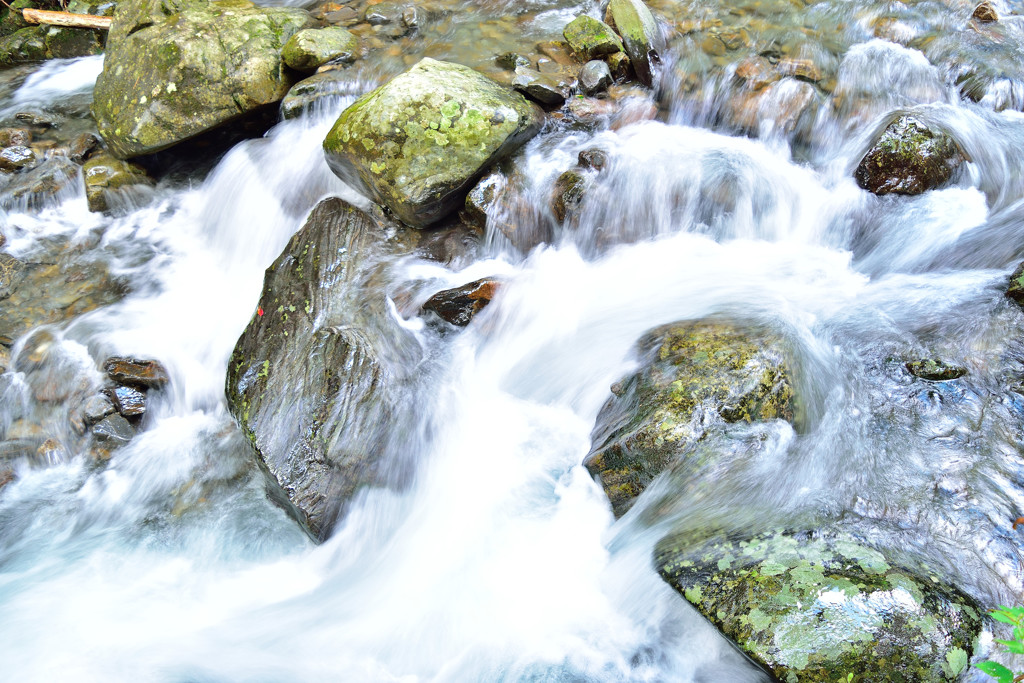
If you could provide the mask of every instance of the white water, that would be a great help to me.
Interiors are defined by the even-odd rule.
[[[837,137],[830,161],[811,167],[793,162],[785,144],[736,139],[695,128],[644,122],[612,132],[536,142],[521,160],[538,198],[579,150],[598,143],[610,152],[607,191],[616,201],[583,218],[606,232],[569,234],[521,259],[499,252],[463,273],[441,273],[452,284],[500,271],[510,280],[499,297],[444,349],[415,321],[404,322],[443,363],[421,417],[432,437],[418,446],[416,480],[407,492],[366,491],[328,541],[315,548],[287,516],[272,504],[222,400],[226,361],[258,298],[264,271],[321,196],[353,194],[328,171],[318,148],[341,104],[321,118],[281,124],[268,138],[237,146],[202,184],[159,188],[152,203],[115,219],[88,214],[81,196],[36,215],[8,214],[13,252],[55,233],[82,239],[93,227],[135,292],[122,302],[81,317],[59,333],[69,347],[99,360],[115,352],[160,359],[172,374],[172,389],[149,418],[147,430],[98,468],[80,453],[51,468],[22,467],[0,496],[0,655],[5,679],[24,681],[758,681],[763,677],[659,579],[649,564],[656,533],[633,514],[614,522],[603,493],[580,465],[609,386],[631,368],[630,348],[646,330],[669,321],[734,316],[782,332],[800,350],[802,392],[814,399],[801,434],[781,424],[760,454],[677,507],[695,518],[756,518],[816,507],[906,522],[972,594],[1005,600],[1021,589],[1020,556],[1001,521],[1024,507],[1012,435],[997,443],[993,435],[1014,424],[1012,410],[977,394],[961,396],[954,412],[925,409],[912,435],[879,436],[888,385],[878,379],[880,359],[917,352],[965,360],[987,388],[1008,367],[1005,341],[1021,331],[1021,316],[1000,297],[1013,252],[992,247],[992,256],[958,269],[963,243],[1021,243],[1021,224],[998,219],[1015,211],[1021,192],[1000,195],[999,214],[988,216],[994,160],[1011,165],[1013,140],[990,151],[957,186],[898,202],[868,196],[849,178],[858,140]],[[989,518],[970,521],[924,510],[933,484],[965,481]],[[28,82],[16,96],[36,101],[77,90],[72,73],[86,81],[91,64]],[[994,441],[971,452],[949,435],[982,409],[996,415],[983,435]],[[1024,140],[1020,116],[966,114],[973,125],[998,125]],[[398,273],[411,282],[440,268],[411,260]],[[703,200],[728,196],[728,206]]]

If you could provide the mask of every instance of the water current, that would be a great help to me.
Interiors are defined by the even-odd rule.
[[[83,192],[73,187],[48,206],[0,209],[7,252],[27,259],[52,240],[77,245],[128,284],[125,298],[46,329],[45,348],[98,382],[98,363],[113,353],[160,359],[172,383],[150,407],[142,432],[103,464],[75,451],[16,463],[16,478],[0,492],[0,679],[23,681],[758,681],[767,679],[658,577],[650,563],[659,528],[638,509],[615,521],[603,492],[581,465],[610,386],[633,368],[632,344],[647,330],[667,322],[722,317],[747,321],[780,333],[795,348],[803,410],[797,425],[769,423],[756,453],[672,503],[671,514],[689,524],[768,525],[827,516],[874,520],[905,547],[925,555],[984,605],[1020,600],[1023,537],[1009,526],[1024,510],[1024,459],[1021,448],[1024,313],[1003,296],[1008,274],[1024,254],[1024,129],[1019,84],[1007,75],[974,100],[963,96],[946,60],[972,8],[932,3],[811,3],[801,21],[818,23],[817,42],[803,52],[832,70],[834,81],[794,126],[763,115],[752,131],[723,115],[730,74],[711,69],[708,47],[681,24],[705,18],[711,5],[656,3],[673,44],[651,116],[614,117],[589,128],[550,126],[513,160],[522,221],[548,222],[551,186],[585,148],[601,147],[610,157],[599,191],[607,200],[586,205],[575,229],[555,230],[548,242],[523,254],[493,227],[476,258],[453,269],[410,256],[395,265],[379,297],[428,280],[443,288],[498,273],[508,284],[465,332],[438,337],[415,316],[395,318],[416,337],[431,370],[419,378],[418,443],[400,458],[415,465],[411,485],[402,491],[364,490],[325,542],[316,545],[266,493],[264,480],[223,399],[227,359],[258,302],[264,273],[319,199],[333,195],[365,203],[326,168],[320,142],[346,104],[423,54],[479,65],[498,53],[557,36],[565,22],[593,5],[482,2],[421,33],[416,54],[389,54],[353,69],[352,90],[229,150],[213,164],[166,175],[154,190],[107,214],[89,213]],[[951,131],[970,159],[951,185],[916,197],[876,197],[858,188],[851,172],[888,114],[908,108]],[[20,69],[2,90],[2,116],[26,109],[59,110],[89,96],[102,56]],[[12,366],[1,384],[0,431],[33,411],[31,378],[18,360],[40,351],[38,335],[14,339]],[[936,356],[968,367],[969,382],[927,385],[905,381],[903,361]],[[898,31],[917,35],[939,25],[927,47],[898,44]],[[1007,18],[1007,42],[1022,30]]]

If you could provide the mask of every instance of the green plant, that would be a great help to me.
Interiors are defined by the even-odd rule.
[[[1013,626],[1013,638],[1009,640],[996,639],[997,642],[1005,646],[1004,652],[1012,654],[1024,654],[1024,607],[1009,608],[1001,605],[998,609],[989,614],[993,619]],[[975,664],[976,667],[988,675],[996,679],[1000,683],[1019,683],[1024,680],[1024,672],[1015,673],[1001,664],[989,660]]]

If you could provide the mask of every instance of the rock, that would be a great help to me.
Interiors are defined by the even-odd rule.
[[[0,207],[25,206],[40,208],[61,197],[78,178],[80,167],[69,159],[59,156],[53,156],[26,172],[20,173],[0,192]]]
[[[423,311],[431,311],[435,313],[445,321],[457,326],[463,327],[469,324],[475,315],[488,305],[500,287],[500,281],[490,278],[483,278],[454,289],[444,290],[435,294],[428,299],[423,306]]]
[[[29,146],[32,142],[32,134],[30,130],[26,128],[4,128],[0,130],[0,147],[23,146]]]
[[[736,77],[744,81],[747,86],[754,90],[762,88],[779,79],[780,75],[766,57],[757,55],[746,58],[737,64],[735,72]]]
[[[110,396],[118,413],[127,418],[139,417],[145,413],[146,409],[146,392],[137,388],[123,385],[113,387],[110,391]]]
[[[528,68],[532,67],[529,59],[517,53],[511,52],[500,55],[495,58],[495,63],[501,68],[512,71],[521,66]]]
[[[42,426],[37,423],[30,420],[20,419],[11,423],[4,434],[5,438],[12,441],[29,442],[38,443],[41,439],[44,430]]]
[[[92,433],[98,442],[109,448],[115,448],[127,444],[135,435],[133,428],[125,418],[118,414],[113,414],[104,418],[93,426]]]
[[[779,419],[794,420],[793,391],[785,346],[780,338],[767,333],[749,332],[724,322],[684,322],[654,329],[637,342],[642,361],[641,370],[613,387],[614,395],[600,412],[592,438],[592,450],[583,462],[590,473],[602,483],[616,516],[624,514],[650,482],[673,462],[679,460],[718,423]]]
[[[1024,262],[1021,262],[1011,275],[1009,285],[1006,291],[1006,296],[1014,301],[1019,305],[1024,306]],[[0,286],[3,281],[2,268],[2,262],[0,262]],[[2,289],[0,289],[0,297],[2,297]]]
[[[986,0],[976,6],[972,14],[972,18],[980,23],[990,23],[997,22],[999,19],[998,15],[993,5]]]
[[[604,61],[594,60],[586,63],[580,73],[579,81],[585,95],[592,96],[604,91],[612,84],[613,80],[611,72],[608,66]]]
[[[822,74],[820,69],[812,60],[804,59],[787,58],[779,61],[776,67],[777,72],[783,76],[789,76],[808,81],[817,82],[822,80]]]
[[[32,165],[36,160],[36,156],[32,149],[21,145],[15,146],[7,147],[0,151],[0,170],[12,172],[17,171]]]
[[[115,413],[117,409],[109,398],[101,394],[96,394],[86,399],[81,406],[80,411],[84,420],[85,424],[90,425],[97,423],[107,416]]]
[[[101,134],[113,156],[124,158],[157,152],[283,98],[294,81],[281,59],[280,50],[291,35],[313,23],[307,12],[295,8],[260,8],[245,0],[161,0],[141,0],[118,4],[108,38],[103,71],[97,79],[94,94],[93,112]]]
[[[44,441],[37,449],[36,454],[38,459],[47,465],[55,465],[67,460],[67,452],[63,445],[56,439],[51,438]]]
[[[83,163],[99,145],[99,138],[92,133],[87,132],[79,135],[72,140],[68,148],[68,157],[73,161],[77,163]]]
[[[517,90],[538,103],[552,107],[560,107],[569,96],[569,87],[562,79],[552,74],[545,74],[535,70],[522,67],[517,67],[515,71],[516,75],[513,81],[513,87]]]
[[[606,62],[608,65],[613,78],[615,82],[620,83],[634,79],[635,74],[628,56],[624,53],[616,53],[606,58]]]
[[[877,683],[954,681],[967,667],[975,640],[982,628],[978,608],[969,597],[931,577],[893,564],[881,553],[849,534],[776,532],[745,538],[669,536],[657,544],[655,564],[659,573],[703,615],[753,659],[773,673],[777,680],[810,683],[845,681],[849,672],[856,672],[857,679]]]
[[[30,26],[19,30],[7,36],[0,39],[0,66],[6,67],[18,64],[46,60],[47,52],[43,30],[41,26]]]
[[[281,102],[281,113],[284,119],[297,118],[314,107],[319,100],[328,97],[334,97],[349,93],[351,89],[351,79],[344,71],[330,70],[317,73],[295,84]]]
[[[401,472],[393,458],[403,448],[389,443],[387,426],[402,418],[400,407],[402,373],[417,364],[418,344],[390,318],[385,291],[370,285],[385,256],[413,251],[418,233],[393,224],[380,212],[370,216],[333,197],[320,203],[267,271],[258,309],[237,343],[229,362],[226,383],[227,404],[259,456],[316,537],[324,537],[345,505],[360,487],[400,485]]]
[[[546,41],[537,44],[537,51],[542,55],[566,70],[571,70],[577,67],[577,62],[568,43],[561,41]]]
[[[57,127],[64,121],[63,117],[48,112],[38,111],[26,111],[18,112],[14,115],[16,120],[33,128],[41,130],[46,130]]]
[[[551,203],[552,211],[560,224],[573,223],[585,195],[592,183],[591,179],[586,175],[575,170],[569,170],[559,176],[554,185]]]
[[[909,115],[903,115],[888,125],[863,158],[855,171],[855,178],[859,186],[877,195],[896,194],[916,195],[945,184],[964,160],[964,156],[950,135],[934,131],[918,119]]]
[[[466,217],[471,224],[482,230],[486,228],[489,209],[499,201],[508,183],[507,179],[504,174],[499,171],[494,171],[485,176],[472,189],[467,196],[465,204]]]
[[[103,363],[103,368],[109,378],[115,382],[123,385],[149,389],[162,389],[169,381],[169,377],[164,367],[158,362],[154,360],[143,360],[127,357],[110,357]]]
[[[906,367],[909,372],[916,377],[931,381],[946,381],[956,379],[967,374],[967,369],[961,366],[957,366],[949,364],[937,359],[926,359],[907,362]]]
[[[323,144],[329,165],[338,176],[390,210],[404,222],[415,227],[426,227],[448,214],[462,202],[467,191],[489,166],[513,152],[539,131],[543,113],[527,101],[467,67],[425,58],[410,70],[356,101],[341,114]]]
[[[622,42],[612,29],[605,23],[586,15],[579,15],[563,29],[563,35],[573,51],[585,61],[623,51],[624,49]]]
[[[642,0],[610,0],[606,12],[605,21],[612,26],[622,38],[626,53],[639,81],[648,87],[652,87],[656,68],[661,62],[661,55],[664,51],[663,40],[654,17]]]
[[[43,38],[47,53],[47,59],[64,59],[103,54],[104,40],[103,32],[96,30],[50,26],[44,29]]]
[[[607,166],[608,160],[608,154],[603,150],[595,148],[581,151],[578,155],[578,165],[585,169],[589,169],[600,172]]]
[[[353,34],[341,27],[329,27],[320,29],[304,29],[291,36],[285,44],[281,54],[286,65],[300,71],[312,71],[324,64],[334,61],[350,62],[354,59],[358,46],[358,41]]]
[[[118,159],[106,153],[100,153],[87,160],[82,168],[89,211],[102,212],[109,210],[108,192],[127,187],[139,185],[149,187],[154,184],[144,169],[136,164]]]

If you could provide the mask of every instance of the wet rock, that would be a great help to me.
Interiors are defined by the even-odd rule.
[[[64,118],[51,112],[39,111],[22,111],[15,114],[16,120],[38,130],[47,130],[58,126],[63,122]]]
[[[157,152],[265,106],[280,101],[293,83],[293,77],[283,66],[279,50],[291,35],[313,23],[306,11],[292,8],[261,8],[245,0],[206,3],[200,0],[169,0],[158,2],[119,3],[109,33],[103,71],[95,82],[93,111],[100,133],[114,157],[125,158]]]
[[[44,29],[43,38],[47,59],[65,59],[102,54],[104,49],[104,32],[96,30],[50,26]]]
[[[622,42],[612,29],[605,23],[586,15],[580,15],[564,27],[563,34],[573,51],[585,61],[623,51],[624,49]]]
[[[19,30],[7,36],[0,39],[0,66],[9,66],[24,63],[42,61],[47,58],[47,51],[43,29],[39,26],[30,26]]]
[[[3,463],[21,459],[30,459],[35,455],[38,445],[38,441],[22,440],[8,440],[4,441],[0,441],[0,467]]]
[[[993,5],[986,0],[977,5],[972,14],[972,18],[980,23],[990,23],[997,22],[999,19],[998,15]]]
[[[671,535],[657,544],[655,564],[660,574],[704,616],[754,660],[772,672],[777,680],[816,683],[846,680],[849,672],[856,672],[857,679],[877,683],[954,681],[966,670],[982,623],[976,603],[956,589],[931,577],[891,563],[882,553],[845,532],[809,533],[778,532],[743,538],[716,536],[702,539],[689,534]]]
[[[1021,262],[1011,275],[1009,285],[1006,291],[1006,296],[1013,300],[1019,305],[1024,306],[1024,262]],[[2,261],[0,261],[0,297],[2,297],[3,267]]]
[[[464,327],[472,321],[473,317],[489,304],[500,287],[500,281],[490,278],[484,278],[454,289],[446,290],[437,293],[430,297],[423,305],[423,310],[434,312],[445,321],[457,326]]]
[[[0,300],[5,299],[10,296],[21,280],[25,270],[25,265],[22,261],[4,253],[0,253]]]
[[[348,27],[359,23],[360,19],[359,13],[354,9],[350,7],[341,7],[338,9],[324,14],[323,20],[330,24]]]
[[[394,459],[403,449],[388,442],[388,426],[403,415],[400,402],[404,369],[415,366],[418,344],[390,318],[385,292],[373,284],[383,260],[394,254],[411,252],[419,233],[398,226],[379,212],[369,216],[338,199],[321,201],[267,272],[257,311],[239,339],[229,363],[226,384],[228,406],[272,476],[316,536],[323,537],[355,492],[363,486],[399,486],[403,472]]]
[[[48,465],[55,465],[67,460],[67,451],[61,442],[51,438],[46,440],[37,448],[36,455],[38,460]]]
[[[33,139],[31,131],[26,128],[4,128],[0,130],[0,147],[23,146],[27,146],[31,144]]]
[[[495,58],[495,63],[501,68],[512,71],[521,66],[528,68],[532,66],[529,59],[517,53],[511,52],[500,55]]]
[[[539,131],[543,115],[533,104],[465,66],[425,58],[410,70],[358,100],[342,113],[323,143],[329,166],[338,176],[390,210],[404,222],[415,227],[425,227],[444,217],[463,202],[467,191],[489,166],[511,153]]]
[[[626,53],[629,57],[633,68],[639,81],[649,87],[653,85],[654,75],[661,62],[661,55],[664,51],[664,46],[660,31],[652,14],[642,0],[610,0],[606,12],[605,21],[613,27],[622,38]]]
[[[483,177],[473,188],[467,196],[465,204],[465,215],[470,224],[475,226],[482,230],[486,227],[489,209],[500,199],[507,185],[507,179],[504,174],[499,171],[495,171]]]
[[[285,64],[294,69],[302,71],[312,71],[324,64],[335,61],[349,62],[354,59],[358,46],[358,41],[353,34],[341,27],[328,27],[320,29],[305,29],[292,35],[285,44],[281,53]]]
[[[603,150],[595,148],[581,151],[578,155],[578,165],[585,169],[590,169],[598,172],[604,169],[607,165],[608,161],[608,154]]]
[[[609,56],[606,60],[613,78],[616,83],[620,83],[632,80],[635,74],[628,56],[624,53],[617,53]]]
[[[19,419],[11,423],[4,435],[6,439],[13,441],[38,443],[42,438],[44,431],[43,427],[39,424],[33,421],[26,419]]]
[[[10,366],[11,360],[10,351],[8,347],[0,343],[0,374],[6,373]]]
[[[92,432],[97,441],[103,446],[109,448],[115,448],[127,444],[134,437],[135,433],[130,423],[122,416],[118,414],[112,414],[102,419],[92,427]]]
[[[545,41],[537,44],[537,51],[545,58],[550,60],[565,70],[570,71],[578,66],[577,62],[573,54],[572,49],[569,44],[563,41]]]
[[[637,344],[642,361],[641,370],[616,385],[613,396],[600,412],[592,438],[592,449],[583,464],[604,487],[616,516],[623,515],[653,479],[675,461],[685,458],[688,450],[719,424],[777,419],[794,420],[793,390],[786,349],[781,339],[767,333],[745,330],[725,322],[685,322],[657,328],[644,336]]]
[[[96,394],[86,399],[81,406],[80,411],[86,425],[93,425],[109,415],[115,413],[117,409],[109,398],[101,394]]]
[[[6,207],[25,205],[38,208],[47,205],[64,195],[77,180],[80,167],[69,159],[59,156],[53,156],[26,172],[17,174],[0,194],[0,206]]]
[[[855,178],[859,186],[877,195],[896,194],[916,195],[945,184],[964,160],[964,156],[950,135],[930,129],[925,123],[910,115],[903,115],[888,125],[863,158],[855,171]]]
[[[281,102],[281,113],[284,119],[291,119],[300,116],[315,106],[317,102],[324,98],[347,94],[351,88],[350,77],[344,71],[331,70],[317,73],[295,84]]]
[[[68,147],[68,157],[73,161],[77,163],[83,163],[98,147],[100,142],[98,137],[92,133],[87,132],[79,135],[72,140]]]
[[[751,134],[772,133],[788,135],[797,129],[805,114],[810,111],[817,98],[816,90],[808,83],[791,78],[782,78],[759,90],[741,92],[729,102],[733,123]]]
[[[752,56],[743,60],[736,66],[735,75],[753,90],[758,90],[777,80],[781,77],[769,60],[762,56]]]
[[[517,67],[515,71],[516,75],[512,83],[514,88],[536,102],[551,107],[558,107],[564,104],[569,95],[569,88],[564,80],[553,74],[545,74],[535,70],[522,67]]]
[[[109,210],[108,193],[132,186],[152,186],[153,182],[144,169],[136,164],[118,159],[106,153],[100,153],[87,160],[82,168],[89,210],[93,212],[103,212]]]
[[[822,74],[820,69],[812,60],[804,59],[787,58],[779,61],[776,67],[777,72],[783,76],[789,76],[808,81],[817,82],[822,80]]]
[[[579,81],[585,95],[592,96],[604,91],[612,84],[613,80],[611,72],[608,66],[604,61],[594,60],[586,63],[580,73]]]
[[[967,374],[967,369],[961,366],[952,365],[938,359],[927,359],[907,362],[906,367],[909,372],[916,377],[931,381],[946,381],[956,379]]]
[[[151,389],[161,389],[170,381],[166,370],[158,361],[137,359],[128,357],[110,357],[103,363],[103,368],[109,378],[115,382],[123,385]]]
[[[590,177],[573,169],[561,174],[555,182],[552,194],[552,211],[560,224],[573,223],[585,196],[592,184]]]
[[[127,418],[133,418],[141,416],[146,412],[146,392],[137,388],[128,386],[115,386],[110,391],[110,395],[117,412],[121,415]]]
[[[36,162],[36,156],[32,149],[21,145],[3,148],[0,152],[0,170],[11,172],[15,172],[30,166]]]

